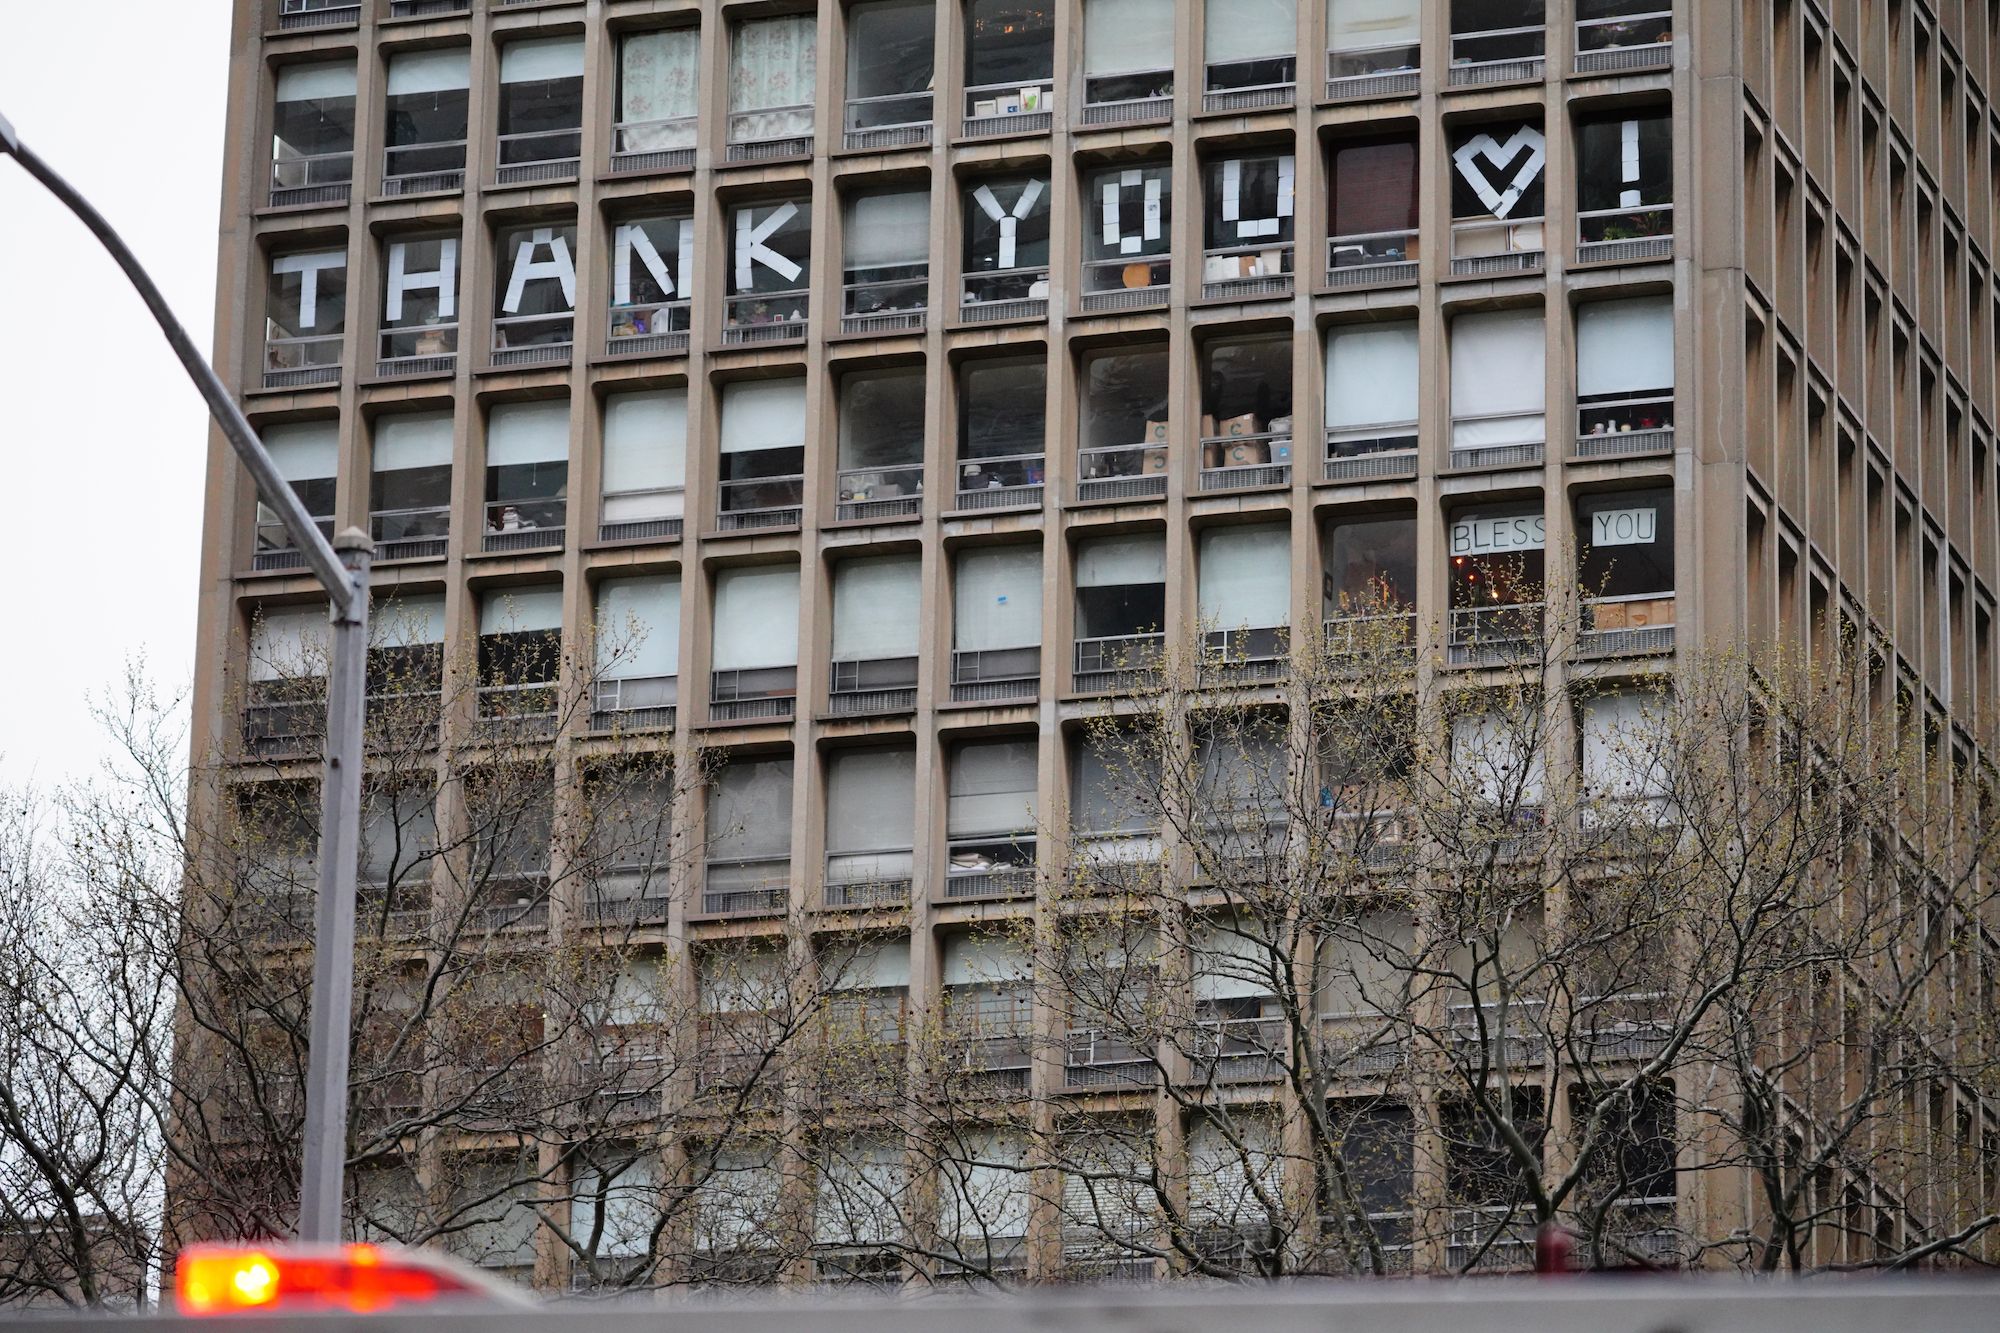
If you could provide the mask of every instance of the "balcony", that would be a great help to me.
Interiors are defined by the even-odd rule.
[[[796,666],[779,667],[720,670],[711,673],[710,716],[715,722],[734,722],[789,719],[795,715],[797,672]]]
[[[341,376],[341,354],[343,334],[303,336],[273,336],[267,338],[262,383],[266,389],[315,387],[338,384]]]
[[[1296,99],[1296,57],[1288,55],[1283,57],[1263,58],[1206,65],[1202,112],[1248,111],[1291,106]]]
[[[305,556],[290,541],[289,535],[270,512],[260,508],[260,520],[256,534],[252,565],[254,572],[274,572],[306,568]],[[325,516],[314,516],[314,521],[323,536],[331,541],[333,529],[332,518]]]
[[[497,139],[498,160],[493,183],[501,186],[568,182],[576,180],[580,169],[581,131],[574,128],[501,135]]]
[[[549,736],[556,730],[557,688],[553,682],[523,682],[515,684],[483,684],[476,688],[478,730],[483,738],[495,740]]]
[[[705,916],[753,916],[782,914],[788,906],[790,866],[788,857],[711,861],[706,866],[699,914]]]
[[[984,1091],[991,1093],[1025,1093],[1029,1087],[1032,1067],[1033,1017],[1033,993],[1026,988],[957,983],[945,989],[944,1035],[950,1051],[950,1060],[959,1075]]]
[[[1448,624],[1448,663],[1455,666],[1478,666],[1533,661],[1540,647],[1544,631],[1544,603],[1523,603],[1450,609]]]
[[[994,836],[950,838],[943,898],[948,901],[1021,898],[1034,895],[1036,876],[1036,836],[1032,830]]]
[[[1150,444],[1091,448],[1078,450],[1079,471],[1076,498],[1081,502],[1156,500],[1166,496],[1169,458],[1166,444]]]
[[[667,924],[672,901],[667,892],[667,868],[663,866],[631,865],[607,868],[592,886],[583,906],[583,917],[588,924],[606,928],[619,928]]]
[[[1378,1012],[1322,1014],[1319,1021],[1321,1054],[1339,1074],[1350,1077],[1380,1077],[1396,1073],[1405,1064],[1405,1048],[1394,1034],[1401,1020]]]
[[[688,347],[691,325],[690,301],[614,305],[610,310],[606,355],[616,357],[684,354]]]
[[[1535,1253],[1535,1225],[1531,1216],[1522,1209],[1504,1205],[1459,1207],[1450,1210],[1450,1227],[1446,1249],[1446,1262],[1451,1271],[1494,1272],[1515,1272],[1533,1269]]]
[[[914,656],[864,661],[836,661],[832,662],[828,712],[836,717],[905,713],[913,711],[916,705],[918,659]]]
[[[964,323],[985,323],[1047,319],[1049,287],[1047,267],[1032,267],[964,274],[962,281],[959,320]]]
[[[674,487],[607,493],[603,498],[603,509],[598,531],[599,542],[679,539],[683,532],[684,520],[680,510],[684,500],[683,488]]]
[[[550,315],[523,315],[496,317],[492,322],[493,342],[489,363],[496,367],[569,364],[572,354],[575,320],[570,312]]]
[[[694,116],[641,122],[620,123],[613,127],[613,146],[610,168],[613,173],[651,173],[689,171],[695,164],[698,123]]]
[[[1027,507],[1039,508],[1043,504],[1044,454],[1034,453],[960,461],[955,507],[959,511]]]
[[[319,678],[254,682],[243,715],[243,753],[256,758],[317,752],[323,736],[326,712],[325,681]]]
[[[1161,308],[1168,304],[1170,297],[1171,263],[1168,256],[1120,257],[1085,262],[1082,267],[1081,307],[1087,314]]]
[[[1330,237],[1328,241],[1325,286],[1335,288],[1415,283],[1418,278],[1419,237],[1415,229]]]
[[[361,5],[358,0],[277,0],[278,29],[287,30],[348,26],[359,24]]]
[[[1328,101],[1354,100],[1367,98],[1416,95],[1420,85],[1420,46],[1399,44],[1387,46],[1328,51],[1325,96]]]
[[[927,147],[931,143],[933,111],[931,94],[927,91],[918,93],[899,93],[847,99],[842,147],[848,150],[881,150]]]
[[[1670,68],[1673,58],[1672,10],[1657,11],[1593,19],[1580,19],[1576,22],[1574,71],[1578,73],[1622,73]]]
[[[912,896],[911,848],[881,850],[866,854],[844,854],[829,856],[822,891],[822,905],[829,909],[907,908]]]
[[[1346,482],[1411,479],[1417,474],[1417,422],[1412,422],[1328,429],[1324,477],[1326,481]]]
[[[952,657],[951,698],[953,702],[1003,703],[1033,701],[1040,693],[1040,647],[1020,647],[982,650],[954,650]]]
[[[1673,1025],[1669,1015],[1668,998],[1664,992],[1626,992],[1615,994],[1579,997],[1572,1020],[1574,1040],[1588,1059],[1608,1061],[1635,1061],[1651,1059],[1659,1053],[1672,1034]]]
[[[1208,437],[1202,441],[1203,466],[1200,476],[1200,489],[1204,493],[1284,486],[1290,484],[1292,436],[1287,430],[1255,434]]]
[[[1198,1018],[1189,1053],[1192,1079],[1198,1084],[1270,1083],[1284,1078],[1291,1047],[1286,1023],[1282,1019],[1250,1018]]]
[[[669,675],[598,680],[593,685],[590,726],[593,732],[624,733],[655,730],[671,730],[676,723],[677,677]]]
[[[1237,684],[1281,679],[1286,675],[1289,655],[1289,626],[1270,626],[1211,631],[1204,634],[1201,673],[1205,683]]]
[[[549,921],[549,882],[545,873],[537,872],[518,873],[494,871],[467,906],[466,929],[483,933],[527,932],[545,930]]]
[[[384,197],[399,197],[423,194],[457,192],[463,190],[467,142],[462,140],[391,146],[385,150],[382,190]]]
[[[1356,616],[1338,616],[1327,619],[1323,626],[1327,652],[1337,657],[1369,659],[1387,655],[1414,660],[1416,640],[1416,612],[1408,611]]]
[[[810,294],[804,289],[769,293],[756,293],[728,298],[725,303],[725,321],[721,336],[725,345],[777,344],[804,341]]]
[[[402,560],[441,559],[447,554],[451,508],[447,505],[373,512],[370,519],[371,534],[376,544],[375,561],[379,563]]]
[[[1095,692],[1143,687],[1154,679],[1164,653],[1165,636],[1160,633],[1142,633],[1102,637],[1080,638],[1074,644],[1074,689],[1079,692]]]
[[[809,157],[813,154],[813,108],[809,103],[734,113],[728,117],[725,161],[733,163],[753,163]]]
[[[836,498],[835,517],[837,521],[876,521],[911,518],[920,515],[923,498],[923,469],[920,462],[905,466],[840,470],[836,475]]]
[[[1072,1091],[1135,1089],[1153,1086],[1158,1080],[1158,1072],[1150,1053],[1126,1039],[1099,1028],[1080,1028],[1065,1033],[1063,1087]]]
[[[468,13],[471,8],[471,0],[390,0],[389,17],[396,18],[441,16]]]
[[[992,85],[970,86],[966,89],[965,114],[961,124],[961,137],[972,138],[1047,132],[1052,126],[1053,86],[1051,80],[1027,85]]]
[[[1519,1068],[1541,1063],[1549,1045],[1542,1027],[1545,1007],[1538,999],[1517,999],[1504,1002],[1490,1001],[1452,1003],[1446,1006],[1446,1027],[1460,1058],[1479,1060],[1484,1056]]]
[[[1577,256],[1578,262],[1632,262],[1670,258],[1673,251],[1673,205],[1668,204],[1641,207],[1584,211],[1577,215],[1578,237]]]
[[[1254,299],[1291,296],[1294,288],[1292,243],[1284,242],[1270,245],[1217,248],[1204,251],[1201,295],[1203,299]]]
[[[352,152],[332,153],[283,157],[273,162],[269,202],[272,207],[327,206],[347,203],[350,195],[353,163]]]
[[[1451,63],[1448,80],[1450,87],[1472,87],[1543,78],[1545,60],[1546,32],[1544,25],[1532,25],[1451,35]]]
[[[798,527],[802,516],[803,476],[793,475],[725,481],[719,484],[720,511],[717,518],[717,531],[732,532]]]
[[[1673,393],[1668,390],[1652,395],[1579,404],[1578,433],[1572,456],[1577,459],[1615,458],[1670,453],[1675,446]]]
[[[1453,221],[1452,226],[1452,254],[1450,270],[1454,276],[1488,276],[1542,271],[1544,263],[1544,231],[1543,218],[1523,219],[1481,219]]]
[[[1545,442],[1537,437],[1545,427],[1545,419],[1538,414],[1497,413],[1457,416],[1452,419],[1454,444],[1448,461],[1452,469],[1471,470],[1540,466],[1545,457]],[[1482,438],[1497,440],[1490,444],[1458,444],[1459,439],[1476,440]]]
[[[1171,122],[1173,111],[1173,96],[1169,93],[1131,98],[1087,101],[1082,110],[1082,124],[1086,127],[1119,127],[1164,124]],[[1171,84],[1171,72],[1161,72],[1161,77]]]
[[[424,375],[449,375],[456,369],[458,326],[453,323],[424,325],[416,328],[383,330],[380,336],[379,354],[375,369],[378,379]]]
[[[841,327],[842,334],[884,334],[920,332],[926,327],[929,281],[928,264],[911,264],[889,269],[858,270],[877,273],[890,272],[896,276],[862,281],[850,281],[844,286]]]
[[[548,499],[494,500],[485,504],[481,549],[485,552],[504,552],[558,548],[564,544],[566,500]]]
[[[1676,596],[1671,592],[1585,598],[1583,605],[1583,624],[1578,643],[1578,655],[1594,657],[1669,652],[1675,647]]]

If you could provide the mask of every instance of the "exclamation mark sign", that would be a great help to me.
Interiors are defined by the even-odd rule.
[[[1621,180],[1628,188],[1621,190],[1619,206],[1627,208],[1639,207],[1643,199],[1640,190],[1636,187],[1639,181],[1639,122],[1635,119],[1621,123]]]

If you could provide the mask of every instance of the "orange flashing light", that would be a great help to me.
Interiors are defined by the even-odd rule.
[[[490,1292],[427,1256],[388,1252],[368,1243],[334,1247],[274,1246],[265,1247],[199,1246],[182,1251],[176,1266],[177,1303],[181,1314],[200,1316],[266,1312],[329,1311],[368,1313],[406,1304],[420,1304],[456,1298],[486,1298]]]

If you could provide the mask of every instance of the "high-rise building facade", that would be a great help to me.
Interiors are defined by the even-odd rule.
[[[1051,813],[1102,808],[1110,782],[1083,726],[1155,654],[1207,633],[1281,704],[1287,643],[1351,633],[1361,611],[1407,618],[1426,680],[1477,671],[1556,586],[1585,590],[1574,653],[1550,677],[1656,678],[1693,644],[1808,637],[1835,612],[1882,644],[1895,678],[1957,754],[1976,756],[1994,719],[1993,618],[2000,536],[1992,273],[2000,144],[1994,11],[1955,0],[1679,0],[867,0],[821,5],[705,0],[237,0],[215,358],[313,515],[372,534],[378,606],[468,694],[440,720],[439,753],[473,753],[499,724],[546,718],[547,843],[585,801],[593,745],[668,756],[684,778],[670,822],[690,852],[623,910],[705,1017],[704,943],[752,940],[835,910],[869,913],[868,990],[909,1023],[1013,955],[968,933],[1034,915]],[[311,776],[288,746],[309,717],[276,680],[314,634],[315,587],[225,450],[211,452],[196,732],[245,786]],[[1006,1214],[1009,1271],[1056,1276],[1071,1252],[1059,1201]],[[1019,1059],[1020,1080],[1102,1089],[1074,1032],[1058,1056]],[[507,1264],[563,1282],[573,1256],[546,1236],[506,1233]],[[576,905],[524,915],[535,937],[560,944],[597,919]],[[609,625],[636,630],[625,652],[602,651]]]

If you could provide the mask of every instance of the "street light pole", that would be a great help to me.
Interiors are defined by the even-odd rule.
[[[112,255],[151,312],[224,435],[328,595],[331,630],[317,884],[315,950],[298,1235],[303,1242],[332,1242],[340,1240],[346,1133],[356,877],[358,861],[370,568],[374,546],[365,532],[349,527],[329,542],[317,528],[221,380],[196,347],[133,252],[93,205],[20,141],[12,125],[0,115],[0,155],[11,156],[79,218]]]

